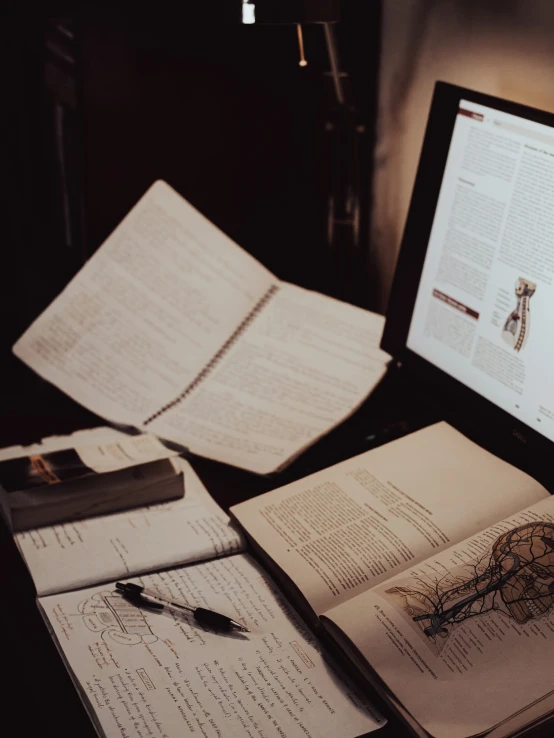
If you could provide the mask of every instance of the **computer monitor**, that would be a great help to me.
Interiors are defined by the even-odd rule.
[[[390,300],[382,347],[431,383],[438,396],[456,414],[480,426],[482,435],[495,435],[506,457],[526,458],[531,472],[544,461],[543,455],[552,451],[554,438],[554,115],[440,82],[436,86]]]

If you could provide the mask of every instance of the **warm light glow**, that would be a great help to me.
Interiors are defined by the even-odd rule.
[[[255,6],[254,2],[249,2],[249,0],[243,0],[242,11],[242,24],[255,24]]]
[[[305,58],[304,51],[303,35],[302,28],[301,24],[297,24],[297,35],[299,47],[300,56],[299,67],[306,67],[308,63]]]

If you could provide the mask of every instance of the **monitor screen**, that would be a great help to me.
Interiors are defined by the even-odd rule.
[[[406,340],[407,348],[550,440],[554,440],[554,127],[512,113],[459,97],[430,232]]]

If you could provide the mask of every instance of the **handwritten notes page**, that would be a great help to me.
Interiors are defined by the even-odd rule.
[[[435,553],[512,513],[548,496],[547,490],[527,475],[495,457],[466,438],[446,423],[439,423],[233,507],[232,512],[244,528],[300,589],[318,615],[368,589]]]
[[[389,355],[379,349],[384,317],[291,284],[281,283],[276,291],[202,383],[197,384],[184,401],[171,408],[148,426],[150,431],[162,437],[177,441],[195,453],[260,473],[272,472],[351,414],[377,385],[384,375]]]
[[[368,702],[342,680],[320,651],[319,646],[265,574],[245,555],[236,555],[189,567],[146,575],[137,581],[161,594],[217,610],[244,623],[253,631],[249,634],[215,634],[196,625],[193,620],[134,608],[108,586],[40,598],[39,602],[93,717],[107,738],[130,738],[136,736],[225,738],[229,736],[259,738],[329,738],[357,736],[376,729],[384,722]]]
[[[14,346],[14,353],[39,374],[90,410],[113,422],[137,426],[182,392],[195,378],[275,281],[273,275],[226,236],[164,182],[158,181],[152,186],[54,302],[39,317]]]
[[[533,712],[535,702],[545,702],[538,715],[553,707],[554,623],[554,594],[552,587],[554,568],[554,497],[550,497],[505,519],[378,586],[324,613],[323,623],[330,621],[348,636],[402,704],[429,733],[437,738],[464,738],[490,729],[514,716],[505,731],[498,729],[495,734],[501,736],[537,717]],[[529,719],[525,720],[525,711],[530,707]]]
[[[39,595],[67,590],[128,576],[151,570],[210,558],[241,550],[244,544],[241,536],[231,524],[228,517],[214,501],[188,462],[178,458],[175,462],[182,470],[185,478],[185,498],[157,505],[84,520],[26,531],[16,535],[16,541],[34,580]]]
[[[379,349],[384,317],[280,281],[215,227],[164,182],[155,183],[65,289],[15,344],[14,353],[35,371],[89,409],[111,421],[144,429],[207,457],[261,473],[273,472],[351,413],[379,383],[390,357]]]

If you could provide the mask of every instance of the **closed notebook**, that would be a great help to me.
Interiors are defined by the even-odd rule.
[[[0,461],[0,499],[5,518],[15,531],[83,518],[182,497],[184,493],[183,475],[170,457],[176,455],[154,438],[144,434],[78,447],[52,450],[39,446],[15,450],[12,457]]]

